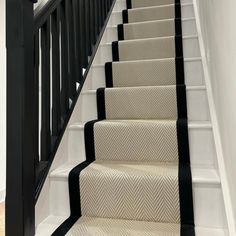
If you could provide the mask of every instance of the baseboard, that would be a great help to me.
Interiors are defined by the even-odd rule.
[[[5,201],[5,189],[1,190],[0,191],[0,203],[4,201]]]
[[[218,166],[222,189],[223,195],[228,226],[229,236],[236,236],[235,217],[232,208],[232,199],[230,194],[229,183],[227,179],[226,169],[224,159],[221,139],[218,122],[216,114],[215,104],[213,96],[211,81],[210,76],[205,50],[203,37],[201,27],[200,19],[197,4],[197,0],[193,0],[194,11],[196,20],[197,30],[199,41],[200,51],[202,59],[205,82],[207,91],[207,95],[208,99],[211,118],[213,130],[214,140],[216,148]]]

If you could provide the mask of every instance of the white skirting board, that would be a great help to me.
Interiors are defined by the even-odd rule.
[[[236,236],[236,226],[235,224],[236,220],[232,208],[232,200],[230,194],[229,185],[228,183],[226,171],[224,159],[222,145],[219,128],[217,119],[216,115],[215,104],[213,97],[211,82],[209,70],[207,62],[206,55],[203,38],[200,21],[198,9],[196,0],[193,0],[193,5],[196,22],[198,37],[199,42],[200,52],[202,59],[203,69],[208,99],[209,107],[211,118],[213,130],[213,134],[215,142],[217,157],[219,172],[222,188],[225,207],[228,226],[229,236]]]

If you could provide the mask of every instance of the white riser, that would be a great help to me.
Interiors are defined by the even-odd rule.
[[[183,52],[184,58],[189,58],[200,57],[200,52],[198,38],[197,36],[184,36],[183,39]],[[105,43],[107,44],[102,44],[99,48],[96,55],[94,59],[94,63],[97,64],[104,64],[105,62],[112,61],[112,52],[111,43]]]
[[[122,10],[127,8],[126,7],[123,2],[121,6],[120,7],[118,3],[117,5],[116,8],[121,10],[113,11],[112,15],[111,13],[111,18],[109,22],[109,26],[120,24],[124,23],[123,22],[122,17]],[[194,17],[194,13],[193,4],[191,3],[181,4],[181,15],[182,19],[189,18],[190,18]]]
[[[126,9],[126,0],[117,0],[115,5],[114,7],[114,11],[122,11],[122,10]],[[181,4],[192,3],[192,0],[181,0]]]
[[[209,169],[201,170],[197,169],[193,169],[192,173],[193,177],[193,186],[194,206],[195,222],[196,226],[207,227],[225,227],[225,221],[223,203],[221,188],[218,177],[215,171]],[[69,171],[73,166],[69,165],[56,170],[51,174],[50,179],[51,188],[50,189],[50,206],[51,214],[57,216],[69,216],[70,212],[69,203],[68,182],[67,178]]]
[[[191,165],[195,167],[202,168],[214,168],[215,166],[214,160],[216,155],[212,130],[210,123],[198,122],[200,123],[193,123],[189,122],[189,143],[190,151]],[[69,163],[78,163],[78,161],[82,161],[85,159],[84,136],[84,124],[76,124],[69,127],[68,134],[68,155],[67,153]]]
[[[182,34],[183,36],[196,35],[197,33],[195,18],[192,18],[188,19],[182,20]],[[112,26],[108,27],[104,35],[104,37],[102,43],[106,43],[119,40],[118,39],[117,28],[116,26]]]
[[[208,103],[207,97],[206,90],[204,86],[194,86],[192,87],[187,87],[187,101],[188,117],[189,121],[209,121],[210,119]],[[90,91],[82,92],[80,101],[79,101],[81,106],[76,107],[75,110],[75,115],[73,119],[74,123],[87,121],[97,119],[96,95],[96,90],[88,90]]]
[[[203,72],[202,62],[200,58],[195,58],[197,59],[185,59],[184,63],[185,75],[185,84],[188,86],[199,86],[204,85],[204,81]],[[88,83],[86,83],[86,89],[92,89],[90,90],[96,89],[100,87],[105,87],[105,70],[104,65],[94,65],[89,73],[87,77]]]

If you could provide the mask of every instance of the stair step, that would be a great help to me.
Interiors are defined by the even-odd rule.
[[[185,18],[187,19],[182,19],[182,35],[185,36],[196,35],[197,33],[195,18]],[[118,39],[118,37],[117,26],[110,26],[106,29],[102,43],[106,43],[119,40]],[[174,21],[174,19],[166,19],[168,20],[153,21],[141,23],[126,24],[129,25],[134,25],[132,26],[137,27],[136,38],[146,38],[139,30],[138,26],[139,24],[145,26],[149,24],[150,23],[158,23],[162,25],[163,23],[163,26],[169,24],[169,23]],[[154,35],[150,33],[149,34],[149,38],[153,37],[170,36],[171,36],[175,35],[175,32],[171,34],[171,32],[166,30],[164,30],[166,31],[161,33],[154,31],[157,33]]]
[[[186,118],[186,110],[185,87],[182,85],[172,86],[147,86],[139,87],[107,88],[103,91],[99,89],[97,92],[98,116],[100,120],[100,112],[103,116],[102,108],[104,105],[104,118],[109,119],[167,119]]]
[[[183,125],[180,125],[180,121],[172,120],[104,120],[97,122],[93,125],[94,139],[89,141],[94,143],[94,152],[97,160],[102,161],[128,161],[161,162],[176,163],[179,159],[179,148],[177,139],[180,129],[185,130],[187,123],[181,121]]]
[[[211,124],[208,122],[189,122],[188,126],[189,138],[190,157],[192,166],[199,168],[214,168],[215,164],[215,158],[216,154],[215,152],[215,148]],[[69,127],[68,134],[68,151],[67,156],[67,160],[71,163],[76,163],[81,162],[85,159],[84,144],[84,123],[75,123]]]
[[[184,48],[188,46],[184,44],[186,44],[181,36],[172,36],[170,37],[162,37],[146,39],[129,40],[125,40],[112,43],[112,53],[114,61],[122,61],[139,60],[154,59],[158,59],[178,57],[195,57],[199,56],[195,50],[189,51],[188,47],[186,51]],[[182,52],[182,41],[184,45]],[[184,55],[188,52],[189,54],[190,55]],[[193,38],[189,36],[188,38]]]
[[[114,11],[121,11],[125,9],[127,9],[127,5],[126,2],[128,1],[124,0],[117,0],[115,5],[114,7]],[[193,3],[192,2],[192,0],[181,0],[181,4]],[[164,5],[169,4],[170,4],[170,1],[174,2],[171,0],[167,0],[169,1],[163,0]]]
[[[177,10],[179,5],[179,8],[183,8],[184,5],[180,5],[174,4],[168,4],[170,5],[150,6],[145,7],[123,10],[122,14],[123,22],[124,23],[131,23],[149,21],[166,19],[177,18],[181,17],[181,13],[186,17],[188,17],[192,16],[190,11],[187,11],[187,15],[181,12]],[[185,4],[188,5],[192,6],[192,4]]]
[[[118,235],[141,236],[164,236],[168,235],[177,236],[179,235],[180,228],[179,224],[158,223],[150,222],[135,221],[123,220],[116,220],[109,218],[82,217],[81,217],[73,227],[70,232],[70,235],[75,235],[77,232],[80,235],[90,235],[96,232],[96,234],[109,236],[112,235]]]
[[[127,161],[118,161],[96,160],[92,163],[80,173],[80,191],[81,211],[83,216],[90,216],[106,218],[135,220],[160,222],[180,223],[179,189],[178,178],[178,162],[161,162]],[[184,172],[188,171],[188,166],[182,166]]]
[[[167,58],[169,59],[140,60],[136,61],[114,62],[106,63],[105,67],[106,75],[105,74],[106,82],[106,87],[127,87],[150,86],[160,86],[181,84],[185,84],[184,71],[184,63],[183,58]]]
[[[46,219],[37,227],[36,232],[36,236],[42,236],[51,235],[54,231],[65,219],[65,217],[55,216],[51,215]],[[224,229],[215,228],[199,227],[194,228],[196,232],[196,236],[227,236]],[[115,220],[109,219],[109,226],[113,232],[108,234],[104,233],[105,232],[107,232],[107,228],[105,228],[104,224],[101,224],[99,228],[105,229],[102,235],[105,236],[113,236],[117,229],[117,227],[119,228],[123,227],[123,224],[127,225],[129,223],[130,225],[130,222],[123,221],[119,221]],[[136,236],[137,235],[137,228],[139,228],[141,223],[142,228],[146,228],[148,226],[143,226],[144,222],[138,222],[138,225],[135,224],[135,228],[131,231],[128,232],[127,236],[130,235]],[[93,219],[89,219],[95,221],[99,220],[99,222],[104,221],[107,223],[106,219],[91,218]],[[94,230],[97,226],[97,223],[96,226],[92,225],[89,226]],[[144,234],[139,235],[143,236]],[[114,225],[114,229],[112,228]],[[130,233],[134,232],[134,234]],[[82,234],[80,235],[84,235],[86,234]],[[73,234],[76,235],[78,234]],[[123,235],[125,234],[120,234]]]
[[[188,117],[189,121],[209,121],[210,117],[207,97],[206,90],[205,86],[191,86],[193,87],[188,87],[186,88],[187,98],[187,105]],[[76,110],[76,114],[74,117],[72,122],[77,123],[75,122],[80,122],[92,120],[97,119],[97,113],[96,94],[96,90],[90,90],[82,92],[79,101],[80,105],[80,110]]]
[[[194,13],[193,4],[191,3],[185,3],[181,4],[181,15],[182,19],[189,18],[190,18],[194,17]],[[122,15],[122,11],[120,10],[116,11],[113,11],[111,15],[111,17],[109,21],[109,25],[115,25],[122,24],[123,22]],[[174,17],[173,13],[172,15],[166,15],[167,18],[164,19],[172,18]],[[161,8],[163,8],[162,6]]]
[[[184,36],[183,39],[183,57],[186,58],[191,58],[200,57],[200,50],[199,46],[198,37],[197,35],[192,35],[190,36]],[[105,44],[101,44],[96,54],[94,61],[95,64],[104,64],[107,62],[112,61],[112,50],[111,43],[107,43]],[[157,38],[157,40],[150,39],[150,42],[154,43],[154,46],[156,42],[157,44],[163,40],[167,39],[168,40],[170,44],[175,42],[173,37],[160,37],[162,38]],[[141,40],[128,40],[120,42],[122,44],[126,46],[126,47],[132,44],[132,42],[139,43],[135,45],[135,47],[141,44],[146,40],[143,39]],[[173,51],[174,49],[173,54],[168,55],[166,54],[167,58],[171,57],[175,57],[175,44],[172,45]],[[125,58],[127,59],[125,60],[131,60],[129,59]],[[150,58],[145,58],[148,59],[152,59]],[[155,58],[153,59],[157,59],[159,58]]]
[[[195,222],[196,226],[207,227],[219,227],[217,228],[225,227],[225,217],[223,199],[222,195],[220,182],[219,177],[215,169],[201,169],[192,167],[193,188],[194,206]],[[55,170],[50,174],[50,199],[51,214],[58,216],[63,216],[67,217],[70,213],[69,203],[68,182],[67,178],[70,171],[75,165],[67,163]]]
[[[152,6],[156,6],[167,5],[175,4],[175,0],[157,0],[159,1],[153,0],[144,0],[146,1],[140,0],[130,0],[129,2],[131,3],[131,7],[132,9],[148,7]]]
[[[182,27],[182,23],[181,19],[169,19],[171,20],[152,21],[148,21],[135,23],[123,24],[118,25],[118,39],[121,40],[126,40],[141,39],[150,38],[165,37],[177,35],[181,35],[183,31],[179,29]]]
[[[192,58],[188,59],[184,59],[184,70],[185,84],[188,86],[199,86],[204,85],[204,80],[202,62],[201,58]],[[152,65],[152,60],[147,60],[143,62],[145,66],[145,63],[148,67],[142,67],[142,71],[139,71],[139,67],[135,65],[139,65],[140,61],[138,61],[116,62],[116,65],[120,67],[119,70],[119,76],[126,79],[123,80],[125,81],[129,81],[128,78],[131,79],[127,75],[126,65],[128,66],[127,69],[132,68],[133,73],[138,75],[137,79],[138,79],[147,78],[143,72],[147,70],[147,68],[157,71],[158,74],[155,74],[155,77],[159,77],[159,73],[166,73],[166,75],[164,76],[170,76],[166,72],[166,67],[162,66],[159,70],[154,67],[148,68]],[[99,64],[91,67],[91,71],[89,73],[87,77],[87,81],[85,85],[86,87],[84,88],[92,90],[101,87],[105,87],[105,66],[101,64]],[[159,60],[155,60],[155,61],[164,63],[171,59],[161,59]],[[151,77],[150,73],[146,74],[151,78]],[[148,63],[151,62],[149,67]],[[137,70],[134,69],[137,68]],[[144,79],[142,80],[145,81]]]
[[[178,57],[182,56],[182,50],[177,50],[177,47],[178,49],[180,41],[182,45],[182,37],[178,36],[177,37],[173,36],[169,37],[162,37],[146,39],[125,40],[112,43],[112,49],[113,61],[122,61],[139,60],[154,59],[171,58]]]

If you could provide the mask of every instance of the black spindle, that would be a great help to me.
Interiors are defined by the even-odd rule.
[[[88,57],[87,59],[88,54],[86,44],[86,23],[85,18],[86,20],[85,13],[85,0],[79,0],[79,5],[80,21],[81,33],[80,31],[81,37],[81,52],[82,56],[81,61],[83,69],[84,68],[86,68],[88,64]]]
[[[63,119],[65,119],[69,109],[69,91],[68,62],[68,39],[67,28],[65,13],[65,1],[64,1],[60,4],[59,8],[60,8],[61,32],[60,31],[61,37],[61,110]]]
[[[90,36],[91,36],[90,38],[92,47],[95,43],[95,17],[94,4],[94,0],[89,0],[90,4],[90,33],[91,31]]]
[[[92,51],[91,40],[91,36],[90,21],[91,13],[90,4],[90,0],[85,0],[85,26],[86,42],[87,58],[88,61],[88,56],[90,56]]]
[[[38,154],[39,148],[39,127],[38,129],[39,123],[39,31],[35,34],[34,39],[34,87],[33,91],[34,109],[33,113],[34,117],[33,122],[34,120],[34,132],[36,141],[35,142],[35,148],[37,155],[36,153],[35,160],[35,166],[36,168],[39,163],[39,152]]]
[[[42,64],[41,62],[42,68],[41,89],[41,100],[42,98],[41,107],[42,107],[41,112],[41,160],[43,161],[47,161],[50,153],[51,140],[50,127],[50,19],[48,19],[41,29],[41,38]]]
[[[76,81],[80,83],[82,78],[82,74],[81,57],[81,45],[80,28],[80,19],[79,14],[78,1],[76,0],[72,0],[73,17],[74,27],[74,33],[75,41],[74,39],[75,53],[75,59],[76,77]]]
[[[55,10],[51,16],[52,37],[52,135],[54,136],[58,136],[60,128],[61,122],[60,98],[60,56],[59,35],[59,22],[60,12],[59,8]]]
[[[75,57],[75,52],[74,26],[73,17],[72,4],[71,0],[67,0],[66,3],[66,17],[68,25],[68,40],[69,48],[68,52],[69,58],[68,56],[69,65],[68,70],[69,68],[69,95],[72,100],[74,100],[76,93],[76,82]]]
[[[95,34],[95,40],[96,40],[99,33],[99,27],[98,12],[98,4],[97,0],[93,0],[94,2],[94,20]]]

